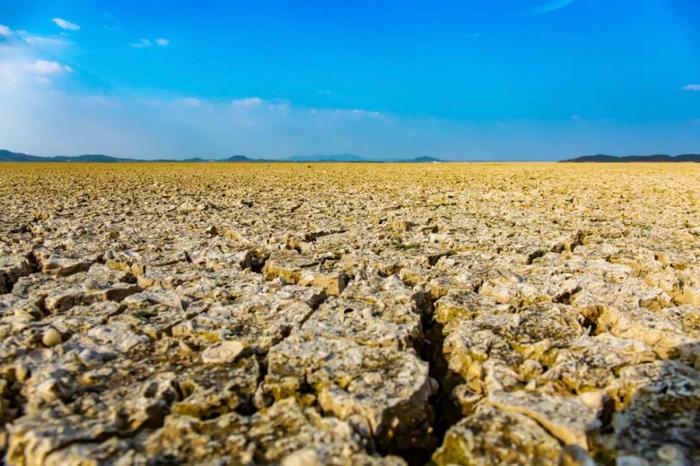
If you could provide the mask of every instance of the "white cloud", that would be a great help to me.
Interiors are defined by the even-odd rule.
[[[683,90],[688,91],[696,91],[700,92],[700,84],[690,84],[683,87]]]
[[[23,95],[17,90],[31,88],[31,83],[39,83],[44,88],[52,82],[50,78],[73,71],[70,67],[54,61],[40,60],[31,61],[24,58],[13,58],[0,61],[0,87],[9,94],[14,95]]]
[[[279,100],[272,102],[268,102],[264,109],[270,112],[274,112],[285,115],[290,113],[292,110],[292,106],[290,102],[286,100]]]
[[[135,42],[132,42],[130,45],[135,48],[145,48],[150,47],[154,44],[148,39],[142,38]]]
[[[249,97],[240,99],[232,101],[232,105],[235,107],[244,108],[257,107],[263,103],[263,99],[256,97]]]
[[[49,75],[58,74],[66,72],[71,72],[72,70],[69,66],[60,64],[60,63],[54,61],[40,60],[36,60],[36,61],[27,65],[26,69],[31,72],[36,74],[45,75]]]
[[[50,49],[55,50],[66,47],[72,43],[64,37],[56,36],[44,36],[30,33],[21,29],[17,34],[23,42],[35,48]]]
[[[576,0],[552,0],[547,3],[540,6],[534,9],[531,13],[538,15],[547,13],[561,9],[568,6]]]
[[[380,113],[376,111],[370,111],[362,109],[358,109],[344,110],[345,109],[337,110],[337,109],[332,111],[334,115],[339,116],[348,116],[356,118],[377,118],[382,117]]]
[[[380,119],[387,117],[380,112],[361,109],[347,109],[325,108],[309,108],[308,113],[312,115],[322,115],[326,117],[354,119]]]
[[[170,40],[163,38],[158,38],[154,40],[149,39],[145,38],[142,38],[137,41],[130,44],[133,48],[146,48],[154,46],[158,46],[162,47],[170,45]]]
[[[10,28],[4,25],[0,25],[0,36],[4,37],[8,37],[12,35],[12,32]]]
[[[80,26],[76,24],[61,18],[57,17],[52,19],[52,21],[61,28],[67,30],[76,31],[80,29]]]
[[[203,101],[200,99],[192,97],[189,97],[185,98],[179,99],[175,101],[176,104],[180,104],[187,107],[198,107],[202,105]]]

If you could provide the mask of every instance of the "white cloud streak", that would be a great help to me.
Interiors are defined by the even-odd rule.
[[[12,35],[12,31],[8,26],[2,25],[0,23],[0,36],[5,37],[9,37]]]
[[[148,39],[142,38],[135,42],[130,43],[131,47],[136,48],[145,48],[150,47],[154,44]]]
[[[0,60],[0,88],[8,95],[21,95],[31,89],[33,84],[41,84],[40,88],[31,90],[31,92],[42,92],[46,86],[52,83],[50,79],[73,71],[69,66],[54,61],[42,60],[38,60],[32,61],[24,59],[10,58],[12,59]],[[4,106],[0,103],[0,108]]]
[[[170,43],[169,39],[163,38],[158,38],[154,40],[149,39],[145,38],[142,38],[137,41],[130,43],[131,47],[136,48],[148,48],[153,46],[164,47],[169,45]]]
[[[234,107],[245,108],[256,107],[262,104],[263,100],[258,97],[249,97],[245,98],[239,99],[233,101],[232,104]]]
[[[574,0],[553,0],[534,9],[532,13],[536,15],[544,14],[558,10],[564,8],[568,6],[574,2]]]
[[[683,87],[683,90],[687,91],[691,91],[700,92],[700,84],[690,84]]]
[[[27,70],[35,74],[48,75],[58,74],[72,71],[70,67],[66,65],[63,65],[55,61],[37,60],[32,63],[27,65]]]
[[[62,36],[48,36],[33,34],[23,30],[19,30],[16,34],[22,41],[36,50],[41,49],[56,51],[71,45],[71,41]]]
[[[72,31],[76,31],[80,29],[80,26],[67,20],[57,17],[52,19],[53,22],[58,26],[63,29]]]

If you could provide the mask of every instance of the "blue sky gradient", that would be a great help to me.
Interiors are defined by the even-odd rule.
[[[590,153],[700,152],[700,2],[689,0],[622,0],[340,1],[179,2],[129,1],[0,1],[0,147],[42,154],[106,153],[111,155],[153,157],[222,157],[240,153],[261,157],[283,157],[295,154],[350,153],[379,158],[427,155],[456,160],[549,160]]]

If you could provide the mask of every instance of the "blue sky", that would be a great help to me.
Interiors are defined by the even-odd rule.
[[[295,154],[352,153],[378,158],[429,155],[450,159],[475,160],[548,160],[589,153],[700,152],[700,2],[689,0],[629,0],[297,1],[220,2],[78,1],[0,1],[0,148],[43,154],[105,153],[115,155],[149,157],[227,156],[240,153],[262,157],[282,157]]]

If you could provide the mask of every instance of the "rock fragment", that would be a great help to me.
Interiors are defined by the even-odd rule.
[[[241,342],[235,341],[224,341],[206,349],[206,350],[202,352],[202,362],[209,364],[220,364],[233,362],[238,355],[243,351],[244,346]]]

